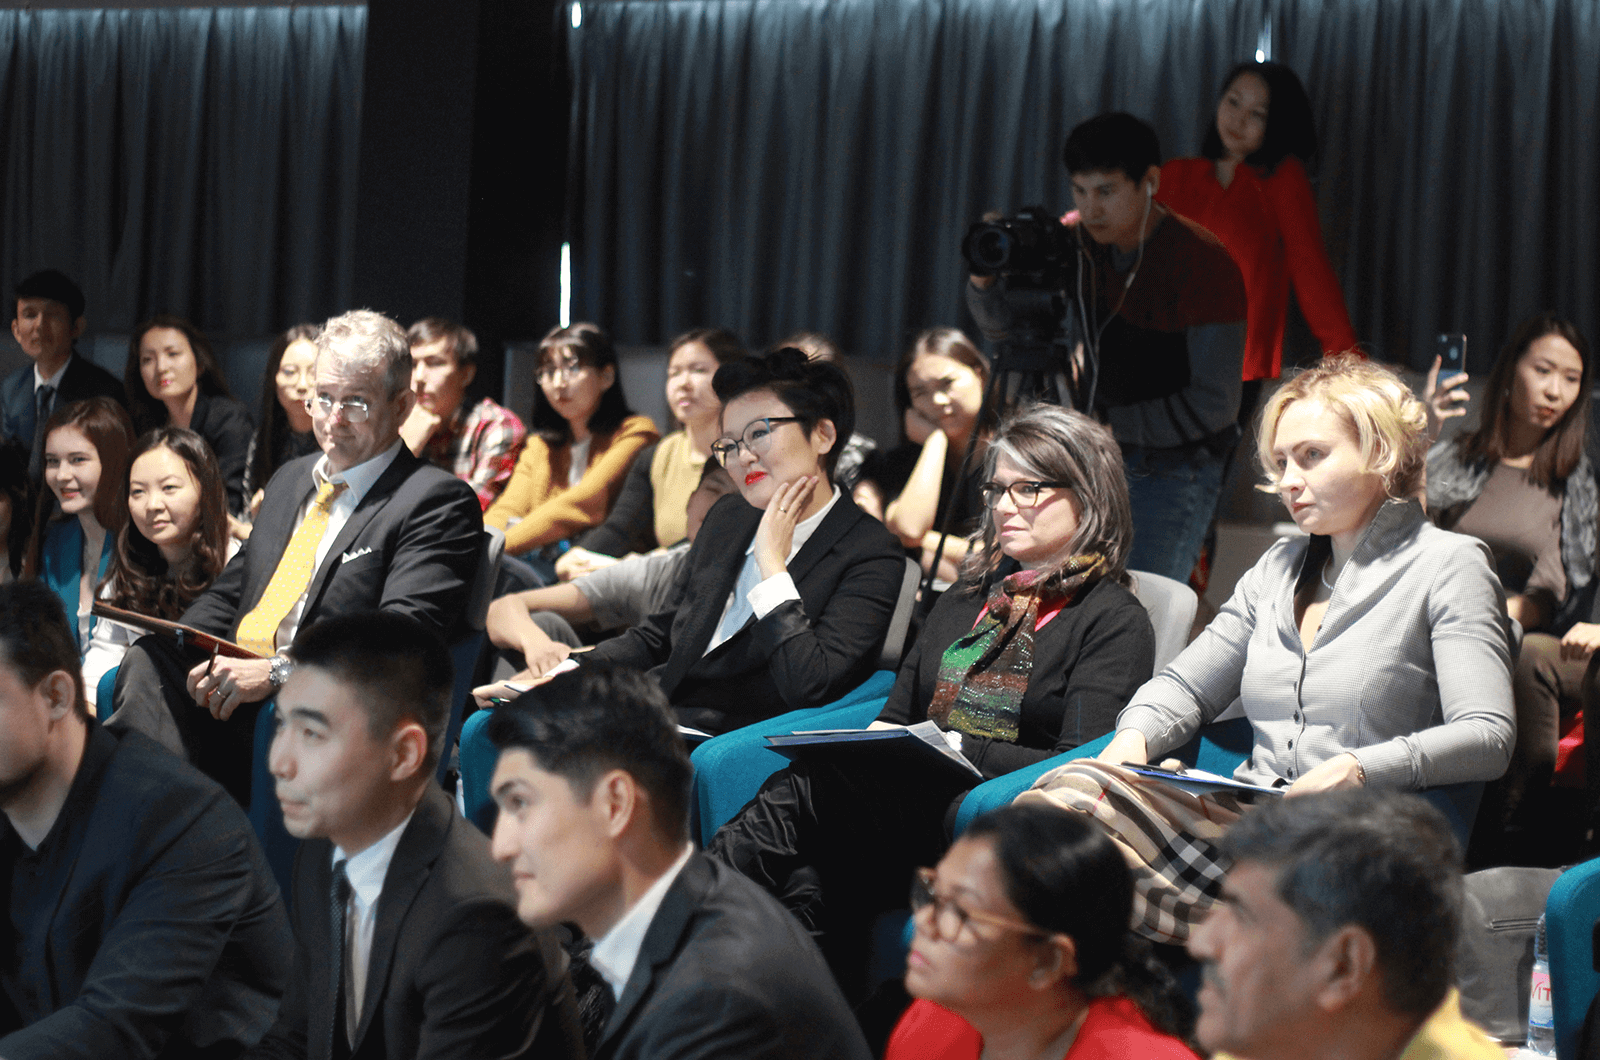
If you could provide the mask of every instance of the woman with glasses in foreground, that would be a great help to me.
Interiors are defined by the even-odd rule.
[[[1011,805],[976,818],[935,869],[919,869],[912,880],[915,933],[906,968],[905,989],[915,999],[892,1034],[884,1060],[1114,1060],[1195,1060],[1181,1040],[1192,1027],[1192,1007],[1142,943],[1127,930],[1134,896],[1132,877],[1119,851],[1098,827],[1083,817],[1039,804]]]
[[[800,350],[784,348],[770,355],[724,363],[712,379],[722,404],[722,434],[711,452],[732,474],[740,495],[721,498],[705,518],[682,573],[683,592],[677,612],[658,615],[595,648],[590,657],[647,671],[658,678],[683,724],[715,735],[786,711],[829,704],[866,679],[874,669],[904,574],[903,552],[887,530],[834,488],[831,475],[841,441],[849,437],[855,421],[850,382],[835,365],[809,361]]]
[[[601,523],[618,496],[635,456],[660,437],[649,417],[632,413],[623,394],[614,347],[605,332],[590,322],[552,330],[540,343],[537,389],[526,442],[506,489],[484,514],[484,524],[506,531],[506,554],[528,558],[546,584],[554,581],[553,557],[528,555]]]
[[[1127,587],[1126,559],[1132,542],[1131,512],[1120,452],[1109,431],[1079,413],[1040,404],[1003,422],[985,457],[982,522],[959,584],[939,598],[904,663],[878,721],[897,725],[936,721],[946,740],[987,779],[1014,771],[1111,732],[1120,708],[1153,670],[1154,635],[1147,613]],[[869,764],[814,758],[780,771],[715,837],[707,850],[766,887],[817,934],[848,995],[861,986],[848,980],[862,968],[867,924],[877,912],[903,906],[905,877],[914,866],[929,864],[945,849],[948,817],[978,777],[936,773],[886,756]]]

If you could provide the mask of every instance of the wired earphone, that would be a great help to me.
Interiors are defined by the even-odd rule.
[[[1100,341],[1106,328],[1122,307],[1141,266],[1145,242],[1145,228],[1153,206],[1154,181],[1146,179],[1144,183],[1146,202],[1140,221],[1138,250],[1134,266],[1127,277],[1117,302],[1105,319],[1097,328],[1092,325],[1083,293],[1083,263],[1078,267],[1076,290],[1078,304],[1086,338],[1086,350],[1092,370],[1090,387],[1086,408],[1093,410],[1099,375]],[[1084,243],[1081,224],[1073,226],[1080,254],[1088,265],[1093,266],[1093,259]],[[1091,287],[1091,299],[1095,293]],[[1092,333],[1092,339],[1087,338]]]

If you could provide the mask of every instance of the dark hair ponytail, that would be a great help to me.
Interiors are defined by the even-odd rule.
[[[769,391],[785,404],[808,433],[824,418],[832,423],[836,432],[836,443],[823,458],[824,468],[831,479],[839,454],[853,432],[855,419],[853,390],[847,375],[835,364],[810,360],[802,350],[786,346],[768,354],[743,358],[722,364],[713,377],[713,390],[724,405],[738,397],[757,391]]]
[[[1041,803],[1011,804],[976,818],[961,835],[963,839],[990,838],[1008,898],[1029,922],[1047,932],[1064,934],[1074,939],[1079,969],[1077,985],[1091,996],[1123,995],[1135,1003],[1158,1030],[1187,1041],[1195,1024],[1193,1004],[1179,989],[1170,971],[1158,960],[1151,945],[1130,932],[1135,884],[1122,854],[1102,830],[1086,816]]]

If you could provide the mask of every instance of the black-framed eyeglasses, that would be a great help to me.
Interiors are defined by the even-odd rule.
[[[934,890],[938,875],[933,868],[918,868],[913,875],[910,898],[913,914],[931,906],[932,912],[931,922],[938,938],[954,942],[969,923],[982,923],[1040,938],[1048,938],[1051,934],[1035,926],[1008,918],[967,909],[954,899],[939,896]]]
[[[359,397],[347,398],[337,402],[325,395],[318,395],[304,401],[307,412],[315,418],[325,419],[332,415],[336,407],[346,422],[354,424],[365,422],[369,417],[371,405],[367,400]]]
[[[755,420],[745,426],[741,439],[726,437],[719,439],[711,445],[711,453],[723,467],[728,467],[736,460],[741,446],[757,457],[765,455],[770,448],[772,430],[775,425],[800,421],[799,416],[766,417]]]
[[[1002,495],[1009,495],[1014,506],[1019,509],[1031,508],[1039,504],[1044,489],[1071,488],[1071,483],[1062,482],[1027,480],[1020,480],[1007,484],[1001,484],[993,481],[982,484],[979,488],[982,503],[987,507],[992,508],[997,504]]]

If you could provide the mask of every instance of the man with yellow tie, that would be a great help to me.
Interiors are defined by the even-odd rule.
[[[285,652],[298,629],[321,617],[377,609],[412,616],[449,641],[462,635],[461,622],[480,554],[481,509],[469,485],[411,455],[398,434],[416,399],[410,387],[412,360],[405,332],[392,320],[371,311],[354,311],[328,321],[318,341],[315,394],[307,402],[321,453],[286,464],[269,482],[250,539],[213,584],[184,614],[183,623],[243,644],[267,658],[210,660],[182,651],[168,637],[144,637],[130,649],[117,676],[115,714],[107,724],[141,729],[192,760],[245,802],[250,784],[250,753],[257,706],[282,686],[291,668]]]

